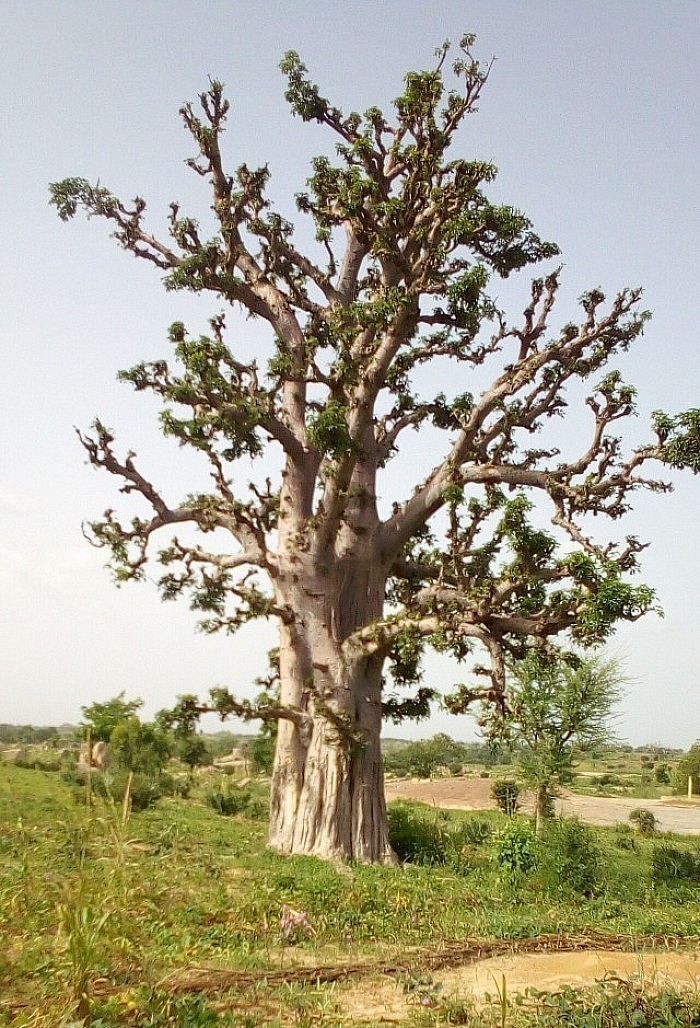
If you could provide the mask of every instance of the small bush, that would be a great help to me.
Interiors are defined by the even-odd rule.
[[[515,886],[536,866],[537,848],[535,835],[528,821],[513,819],[509,824],[496,834],[493,857],[502,878],[509,884]]]
[[[268,815],[267,804],[261,799],[252,795],[249,789],[242,788],[228,781],[218,782],[203,795],[204,802],[219,814],[223,816],[229,816],[242,815],[251,820],[265,820]]]
[[[390,807],[388,811],[389,837],[391,845],[398,858],[402,861],[419,864],[445,864],[447,857],[447,844],[445,828],[434,818],[428,819],[409,806],[397,804]]]
[[[250,820],[259,821],[266,821],[269,816],[269,804],[263,800],[251,796],[250,801],[244,815]]]
[[[507,779],[503,779],[494,781],[491,788],[492,795],[496,802],[499,809],[510,816],[514,815],[518,809],[519,805],[518,801],[521,789],[519,784],[513,780]]]
[[[454,822],[445,811],[425,813],[408,805],[397,804],[390,807],[388,813],[390,842],[399,859],[406,862],[425,865],[449,865],[455,872],[464,873],[472,869],[473,850],[491,837],[492,831],[490,824],[485,820],[477,818]]]
[[[681,882],[700,882],[700,857],[688,851],[669,845],[655,846],[651,860],[651,873],[652,881],[656,884],[677,884]]]
[[[142,772],[132,773],[129,786],[129,772],[119,769],[102,773],[93,772],[91,783],[94,794],[117,803],[122,803],[129,787],[129,802],[132,810],[137,811],[145,810],[164,796],[172,796],[176,790],[175,784],[171,776],[163,773],[149,774]],[[86,777],[83,775],[83,785]]]
[[[548,888],[559,893],[572,893],[589,897],[594,893],[598,878],[599,866],[599,855],[592,832],[575,818],[566,818],[553,823],[550,827],[542,847],[541,860],[543,880]]]
[[[637,808],[630,813],[629,820],[637,829],[640,834],[647,837],[655,834],[658,823],[653,813],[646,808]]]
[[[461,844],[466,845],[479,846],[489,840],[493,834],[493,829],[490,822],[482,818],[477,817],[464,820],[459,825],[455,827],[453,835]]]

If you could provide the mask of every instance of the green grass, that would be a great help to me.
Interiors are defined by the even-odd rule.
[[[641,838],[626,830],[600,829],[590,834],[598,859],[594,888],[584,897],[556,878],[560,854],[521,878],[509,879],[494,857],[499,832],[510,822],[497,812],[445,813],[415,804],[411,810],[448,842],[445,861],[398,867],[337,866],[309,858],[283,858],[265,849],[266,824],[245,816],[221,817],[198,797],[167,800],[124,821],[120,809],[101,802],[86,810],[83,792],[64,783],[58,775],[0,764],[0,1026],[49,1028],[89,1010],[97,1028],[114,1026],[240,1024],[335,1023],[329,990],[259,988],[253,999],[175,995],[159,985],[172,971],[194,966],[256,971],[286,967],[402,957],[410,947],[438,947],[445,941],[466,938],[526,938],[545,933],[700,934],[700,886],[695,882],[651,880],[651,857],[658,840]],[[672,838],[673,846],[700,857],[699,842]],[[223,1019],[211,1020],[217,1008]]]

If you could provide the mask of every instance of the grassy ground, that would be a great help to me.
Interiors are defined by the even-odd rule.
[[[84,792],[66,784],[58,775],[0,764],[0,1026],[41,1028],[90,1020],[96,1027],[179,1025],[200,1028],[210,1025],[341,1024],[331,985],[303,969],[358,964],[403,968],[410,989],[410,965],[419,969],[426,953],[467,939],[528,940],[547,934],[700,936],[700,883],[694,880],[700,861],[698,842],[638,837],[629,831],[570,832],[539,852],[532,841],[527,822],[491,812],[477,816],[401,806],[391,817],[409,849],[427,824],[423,853],[435,862],[393,868],[331,865],[308,858],[284,859],[265,850],[266,823],[244,816],[222,817],[201,802],[195,791],[189,799],[168,800],[129,818],[109,802],[86,809]],[[529,1025],[700,1024],[700,1003],[696,1019],[657,1020],[556,1020],[543,999],[506,1008],[497,998],[490,1012],[475,1014],[462,1004],[437,1003],[414,1008],[412,1023]],[[652,880],[652,862],[661,845],[668,851],[665,877]],[[591,877],[575,883],[572,868],[590,859]],[[574,1007],[580,996],[550,1000]],[[611,1004],[628,1002],[619,990]],[[259,817],[259,803],[247,808]]]

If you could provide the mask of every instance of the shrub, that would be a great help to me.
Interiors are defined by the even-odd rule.
[[[646,808],[637,808],[630,813],[629,817],[629,821],[636,826],[639,833],[644,836],[651,836],[655,834],[658,822],[653,813]]]
[[[93,773],[91,780],[92,788],[95,795],[110,799],[116,803],[122,803],[129,786],[129,802],[132,810],[137,811],[145,810],[164,796],[173,796],[176,791],[176,785],[171,776],[163,773],[149,774],[142,772],[133,773],[129,784],[129,772],[123,769],[101,773]],[[83,775],[83,785],[86,780]]]
[[[530,824],[526,821],[513,818],[509,824],[496,834],[493,857],[502,878],[509,884],[515,886],[535,867],[537,852],[536,838]]]
[[[599,862],[599,853],[590,830],[575,818],[566,818],[555,822],[550,827],[542,846],[541,861],[543,882],[553,891],[589,896],[594,892],[598,880]]]
[[[410,806],[398,804],[390,807],[388,811],[389,837],[392,848],[400,860],[418,864],[445,864],[447,857],[447,844],[445,828],[435,818],[427,819]]]
[[[390,842],[399,859],[406,862],[425,865],[448,865],[457,872],[462,873],[471,869],[474,848],[480,846],[492,836],[492,829],[489,823],[483,819],[473,818],[455,822],[443,811],[426,813],[409,805],[397,804],[390,807],[388,813]]]
[[[507,779],[503,779],[494,781],[491,788],[492,795],[496,802],[499,809],[510,816],[514,815],[518,809],[519,805],[518,800],[521,789],[519,784],[513,780]]]
[[[461,822],[455,828],[453,834],[455,838],[463,845],[479,846],[489,840],[493,834],[493,828],[489,821],[482,818],[469,818]]]
[[[276,733],[265,729],[253,737],[249,744],[247,751],[252,771],[257,774],[272,774],[276,741]]]
[[[669,845],[661,845],[654,848],[651,860],[651,873],[652,881],[656,884],[677,884],[681,882],[700,882],[700,857],[688,851]]]
[[[222,816],[229,816],[242,815],[252,820],[265,820],[268,815],[267,804],[261,799],[252,795],[251,791],[228,781],[217,782],[217,783],[204,793],[204,802]]]
[[[171,743],[166,733],[154,725],[142,723],[135,715],[119,722],[111,733],[109,744],[110,759],[115,767],[156,778],[165,766],[171,754]]]

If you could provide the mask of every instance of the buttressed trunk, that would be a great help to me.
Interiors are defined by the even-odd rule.
[[[388,862],[396,859],[389,845],[380,740],[381,720],[382,658],[360,653],[349,655],[342,648],[343,639],[360,624],[369,623],[382,608],[384,585],[375,566],[343,566],[341,561],[334,570],[300,586],[298,578],[287,592],[286,603],[294,612],[293,623],[282,626],[280,656],[281,704],[300,712],[298,721],[280,720],[271,789],[269,846],[281,852],[314,855],[329,859],[353,859],[363,862]]]

